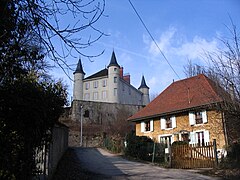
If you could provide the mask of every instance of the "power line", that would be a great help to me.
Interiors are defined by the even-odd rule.
[[[172,70],[179,79],[181,79],[177,72],[175,71],[173,67],[168,60],[160,48],[152,35],[142,19],[134,6],[131,1],[132,0],[129,0],[129,2],[131,6],[141,22],[144,27],[154,43],[155,43],[156,46],[163,57],[164,59],[168,64]]]

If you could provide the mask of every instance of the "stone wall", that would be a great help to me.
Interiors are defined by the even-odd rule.
[[[60,122],[64,123],[65,125],[69,127],[69,146],[74,146],[76,147],[80,145],[80,121],[82,115],[83,131],[83,146],[88,147],[98,147],[102,145],[103,139],[104,134],[108,134],[113,133],[114,129],[116,129],[123,132],[125,127],[125,132],[128,132],[131,128],[134,129],[134,125],[127,121],[128,116],[129,117],[141,109],[144,106],[136,105],[125,105],[114,103],[95,102],[89,101],[80,101],[74,100],[70,108],[66,108],[64,113],[60,119]],[[126,126],[127,123],[129,127]]]
[[[178,133],[182,130],[187,130],[185,131],[191,132],[201,130],[208,130],[209,132],[210,137],[210,141],[213,141],[213,139],[216,139],[217,143],[217,147],[220,149],[224,148],[226,144],[224,133],[222,114],[218,112],[213,110],[208,110],[210,111],[207,111],[208,122],[204,124],[194,125],[192,127],[189,123],[189,117],[188,112],[180,113],[176,115],[176,128],[170,129],[161,130],[160,117],[155,118],[154,121],[154,127],[153,125],[154,131],[152,132],[141,132],[141,122],[136,122],[136,135],[141,136],[148,136],[156,140],[157,141],[159,141],[159,136],[165,134],[174,135],[174,141],[178,140],[177,137],[177,133]]]

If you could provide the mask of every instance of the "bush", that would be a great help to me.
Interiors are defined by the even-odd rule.
[[[153,152],[154,148],[154,142],[151,138],[144,136],[135,136],[135,134],[133,133],[131,133],[126,136],[126,143],[125,154],[126,156],[130,156],[138,159],[148,161],[152,161]],[[164,159],[164,147],[159,144],[155,144],[155,160],[159,162],[163,161]]]

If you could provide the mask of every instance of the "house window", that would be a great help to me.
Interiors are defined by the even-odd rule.
[[[117,68],[114,68],[114,71],[117,71]]]
[[[207,115],[207,114],[206,110],[201,111],[189,112],[189,121],[190,125],[194,125],[206,123],[208,122]]]
[[[125,86],[126,85],[122,84],[122,91],[125,91]]]
[[[190,144],[198,144],[199,146],[203,146],[205,143],[210,141],[210,137],[209,132],[208,130],[199,130],[201,131],[196,131],[190,132]]]
[[[85,84],[85,88],[87,91],[90,87],[90,84],[91,83],[87,82]]]
[[[204,142],[205,144],[204,139],[204,132],[203,131],[201,132],[196,132],[197,144],[200,146],[204,146]]]
[[[107,86],[107,80],[105,79],[106,80],[102,80],[102,86],[105,87]]]
[[[102,99],[106,99],[107,97],[107,91],[102,91]]]
[[[167,148],[171,145],[172,141],[171,143],[172,136],[168,135],[170,136],[164,136],[160,137],[160,143],[164,144],[165,148]]]
[[[94,81],[93,83],[93,87],[96,88],[98,87],[98,81]]]
[[[169,117],[161,118],[160,122],[161,126],[161,128],[162,130],[167,129],[177,128],[176,127],[176,117],[174,116]]]
[[[153,131],[153,120],[149,120],[141,122],[141,132],[148,132]]]
[[[200,111],[196,112],[195,111],[195,116],[196,124],[202,124],[203,122],[202,116],[202,112]]]
[[[167,117],[166,120],[166,128],[172,128],[172,119],[169,117]]]
[[[84,98],[86,100],[90,100],[90,94],[89,93],[85,93]]]
[[[94,92],[93,95],[93,99],[96,100],[98,99],[98,92]]]
[[[114,83],[117,83],[117,77],[114,77]]]

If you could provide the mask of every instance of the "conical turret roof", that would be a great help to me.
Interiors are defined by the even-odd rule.
[[[119,63],[118,65],[116,58],[115,53],[113,50],[111,60],[108,66],[108,67],[112,66],[116,66],[120,68]]]
[[[146,82],[144,76],[142,76],[142,79],[140,87],[138,89],[144,88],[148,88],[149,90],[149,88],[146,84]]]
[[[79,59],[76,70],[75,71],[73,74],[77,73],[81,73],[85,75],[85,72],[83,71],[82,62],[81,64],[81,59]]]

